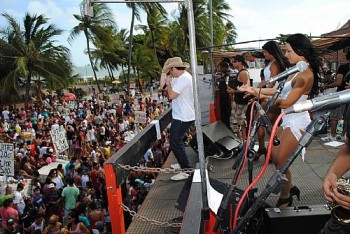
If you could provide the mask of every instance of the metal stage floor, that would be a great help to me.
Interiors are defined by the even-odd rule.
[[[301,156],[296,159],[290,168],[292,173],[293,184],[297,185],[301,191],[301,200],[294,199],[293,205],[297,206],[310,205],[320,205],[325,204],[322,188],[323,178],[334,159],[340,147],[325,146],[323,141],[319,137],[315,137],[306,150],[305,161],[303,162]],[[139,210],[138,214],[147,217],[148,219],[155,220],[162,222],[168,222],[175,218],[182,216],[184,213],[175,208],[175,204],[186,181],[173,181],[169,178],[174,174],[168,173],[161,173],[157,178],[155,184],[149,193]],[[213,178],[226,183],[231,183],[234,172],[232,168],[235,158],[226,160],[210,159],[209,163],[213,168],[213,172],[209,172],[209,177]],[[172,233],[162,226],[156,226],[150,221],[143,221],[135,217],[126,232],[130,234],[155,234]],[[267,182],[275,171],[273,164],[269,164],[268,168],[256,187],[258,188],[257,196],[264,189]],[[246,169],[242,174],[238,187],[244,189],[248,184],[248,174]],[[254,176],[258,173],[263,164],[263,157],[254,163]],[[273,206],[277,203],[278,195],[271,194],[266,201],[267,204]],[[192,161],[195,162],[197,154],[192,148],[188,147],[186,149],[189,154]],[[165,168],[176,162],[174,157],[171,153],[163,167]]]

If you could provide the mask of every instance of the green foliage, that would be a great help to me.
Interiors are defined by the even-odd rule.
[[[178,13],[171,13],[171,18],[160,3],[131,3],[125,3],[132,10],[131,17],[140,20],[141,12],[145,12],[147,16],[147,22],[134,26],[140,33],[133,36],[134,21],[131,22],[130,31],[118,28],[111,10],[105,3],[95,3],[93,8],[94,17],[85,16],[82,3],[80,15],[73,15],[77,22],[76,26],[71,29],[68,41],[72,42],[79,34],[84,34],[86,41],[86,50],[81,52],[89,56],[90,64],[93,69],[95,81],[100,89],[96,74],[97,70],[102,68],[108,70],[110,82],[114,80],[116,70],[120,70],[120,79],[126,83],[135,78],[152,79],[159,79],[161,67],[169,57],[180,56],[186,61],[190,60],[189,49],[189,34],[187,14],[187,9],[184,4],[179,4]],[[49,89],[62,89],[74,83],[71,73],[72,66],[68,49],[62,46],[55,45],[53,37],[61,34],[62,30],[58,29],[53,25],[47,25],[48,21],[43,15],[35,16],[26,15],[22,25],[14,20],[10,15],[3,14],[9,26],[1,30],[0,49],[0,85],[15,94],[19,87],[26,87],[29,94],[29,85],[33,83],[39,86],[43,85]],[[228,0],[212,0],[214,46],[235,43],[237,35],[235,26],[232,20],[232,16],[228,14],[229,8]],[[210,47],[210,24],[209,1],[203,0],[192,0],[194,10],[196,47]],[[198,53],[198,60],[201,61],[201,53]],[[130,69],[126,73],[126,68]]]
[[[70,55],[69,51],[66,47],[59,45],[55,45],[54,37],[58,35],[62,34],[62,30],[52,24],[48,24],[48,19],[43,15],[32,15],[26,14],[22,25],[16,21],[13,17],[6,13],[1,14],[7,21],[8,26],[0,31],[2,39],[0,41],[0,73],[4,75],[0,79],[0,83],[3,93],[12,90],[18,93],[18,88],[25,85],[25,104],[27,105],[29,101],[29,92],[33,84],[39,87],[45,87],[66,86],[72,71],[72,65],[70,61]]]
[[[286,39],[291,35],[289,34],[278,34],[280,35],[276,37],[276,40],[278,44],[282,45],[286,44]]]

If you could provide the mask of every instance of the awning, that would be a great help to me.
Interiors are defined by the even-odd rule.
[[[312,41],[313,44],[319,49],[323,51],[325,52],[323,53],[329,53],[331,52],[340,50],[346,47],[350,46],[350,33],[345,33],[347,34],[342,34],[327,38],[322,38],[315,40]]]

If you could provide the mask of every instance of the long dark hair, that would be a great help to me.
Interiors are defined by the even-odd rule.
[[[287,70],[285,69],[290,66],[288,59],[285,57],[279,45],[274,41],[268,41],[262,46],[262,50],[263,49],[273,56],[278,64],[281,71]]]
[[[314,80],[312,89],[309,96],[311,98],[318,94],[319,89],[318,82],[319,84],[319,79],[320,69],[322,65],[320,57],[321,53],[311,42],[305,35],[298,33],[297,34],[293,34],[289,36],[286,40],[287,44],[288,42],[292,48],[297,55],[305,57],[311,68],[314,76]]]

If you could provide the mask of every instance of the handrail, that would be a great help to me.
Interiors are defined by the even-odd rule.
[[[138,163],[140,159],[150,147],[153,142],[157,139],[157,133],[155,124],[149,124],[144,130],[139,133],[129,142],[125,145],[117,152],[110,157],[106,162],[106,164],[112,164],[117,180],[117,184],[118,186],[124,182],[129,172],[123,169],[117,168],[117,164],[127,165],[134,166]],[[160,127],[160,131],[163,131],[170,123],[172,118],[171,114],[172,112],[170,107],[159,117],[157,119],[159,122]]]

